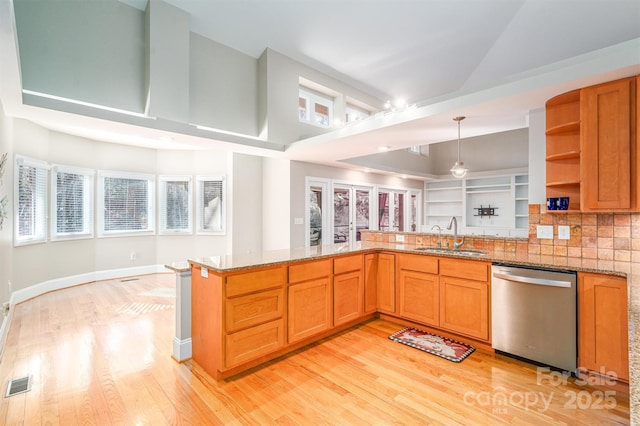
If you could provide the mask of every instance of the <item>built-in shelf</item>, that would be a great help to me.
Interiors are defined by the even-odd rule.
[[[546,131],[546,135],[548,136],[566,133],[573,132],[579,132],[580,128],[580,121],[571,121],[563,124],[548,128]]]
[[[546,161],[551,161],[569,159],[580,158],[580,151],[569,151],[567,152],[566,152],[550,155],[546,157]]]

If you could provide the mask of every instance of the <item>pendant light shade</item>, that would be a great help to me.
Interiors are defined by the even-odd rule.
[[[465,176],[468,170],[468,169],[464,167],[464,163],[460,161],[460,123],[465,117],[463,116],[453,117],[453,121],[457,121],[458,125],[458,130],[457,153],[457,160],[453,166],[450,171],[455,178],[461,178]]]

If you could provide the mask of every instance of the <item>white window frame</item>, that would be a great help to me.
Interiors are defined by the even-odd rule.
[[[145,235],[151,235],[155,234],[155,175],[139,173],[108,171],[98,171],[98,187],[97,206],[98,212],[97,216],[98,222],[98,237],[109,237]],[[135,230],[128,229],[124,230],[105,230],[105,220],[104,215],[105,211],[104,200],[105,193],[104,188],[104,183],[106,178],[115,178],[147,181],[147,226],[145,229]]]
[[[193,199],[192,176],[187,176],[159,175],[158,195],[159,205],[158,211],[159,217],[159,234],[164,235],[189,235],[193,234]],[[188,207],[187,218],[187,228],[183,229],[172,229],[167,227],[167,221],[166,217],[167,211],[167,184],[170,182],[187,182],[188,199],[187,202]]]
[[[333,100],[311,92],[300,86],[299,93],[299,98],[303,98],[307,100],[307,111],[305,119],[301,118],[298,111],[298,117],[300,122],[323,128],[331,128],[333,121]],[[326,106],[328,110],[328,122],[326,125],[316,122],[315,104]]]
[[[197,195],[196,206],[197,212],[196,216],[197,220],[197,234],[204,235],[226,235],[226,199],[227,195],[226,190],[226,180],[225,176],[196,176]],[[208,182],[221,182],[221,200],[218,205],[218,207],[220,214],[220,222],[218,228],[210,229],[204,227],[205,215],[205,208],[209,208],[205,204],[204,184]]]
[[[48,224],[48,185],[50,165],[48,163],[19,155],[16,155],[15,159],[14,176],[14,246],[47,242]],[[33,202],[35,209],[33,224],[33,231],[28,235],[20,235],[20,213],[19,209],[20,205],[20,170],[22,166],[36,169],[38,186],[35,195],[37,198]]]
[[[93,211],[94,179],[95,171],[88,169],[62,165],[53,165],[51,172],[51,241],[73,239],[92,238],[94,234],[93,225],[94,212]],[[58,232],[58,222],[57,203],[58,199],[57,188],[57,181],[58,173],[65,173],[83,176],[83,229],[78,232]]]

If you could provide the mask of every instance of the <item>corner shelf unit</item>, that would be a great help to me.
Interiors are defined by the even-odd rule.
[[[457,217],[459,233],[469,235],[514,236],[528,236],[528,174],[510,174],[503,175],[425,182],[425,232],[431,232],[431,228],[436,225],[445,230],[452,216]],[[479,207],[488,205],[499,210],[499,214],[491,215],[477,215]]]
[[[546,197],[570,197],[569,211],[580,211],[580,188],[581,184],[580,167],[581,148],[580,143],[580,88],[557,96],[548,100],[546,104]]]

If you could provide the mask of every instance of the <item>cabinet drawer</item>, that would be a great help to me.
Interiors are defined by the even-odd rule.
[[[296,264],[289,266],[289,282],[293,283],[305,281],[324,277],[328,277],[331,273],[332,266],[332,262],[331,258],[326,260],[316,261],[299,264]]]
[[[488,282],[489,274],[489,263],[478,261],[460,259],[442,258],[440,260],[440,274],[444,276],[454,277],[472,280]]]
[[[362,269],[363,261],[363,255],[355,255],[353,256],[347,256],[339,257],[334,259],[334,274],[339,274],[348,272],[355,271]]]
[[[284,346],[284,319],[279,319],[274,321],[231,334],[226,335],[225,340],[225,367],[229,368],[277,350]]]
[[[231,332],[276,319],[282,317],[284,312],[284,288],[260,292],[227,300],[226,303],[225,315],[227,332]]]
[[[229,276],[226,279],[226,296],[231,297],[276,287],[283,286],[286,282],[286,271],[285,266],[281,267]]]
[[[399,256],[398,255],[399,269],[409,270],[434,274],[438,274],[438,258],[429,256],[421,255],[403,254]]]

